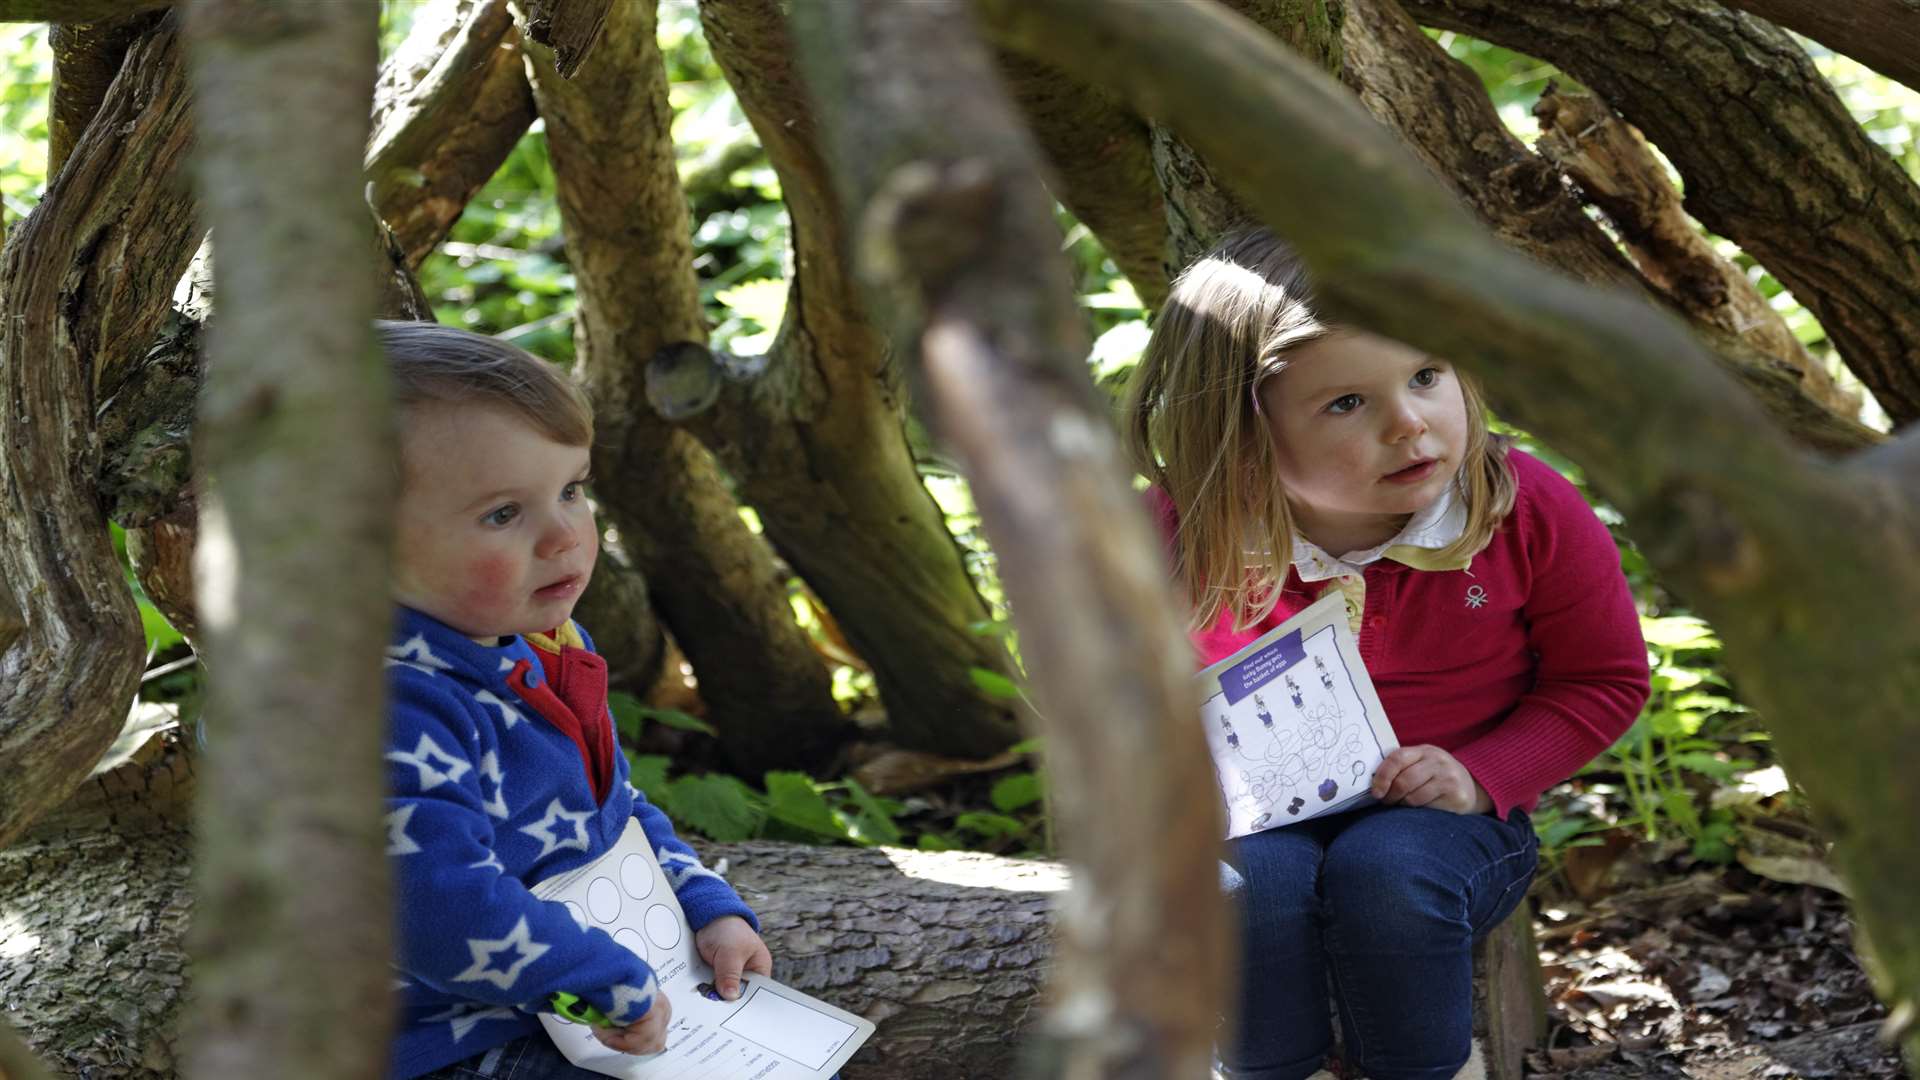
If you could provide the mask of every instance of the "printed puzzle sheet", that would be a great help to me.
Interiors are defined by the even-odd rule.
[[[1386,754],[1399,745],[1364,666],[1346,617],[1344,599],[1336,589],[1244,648],[1201,671],[1204,725],[1223,796],[1229,839],[1373,803],[1369,790],[1372,775]]]
[[[593,1038],[588,1027],[549,1013],[540,1016],[557,1048],[580,1068],[629,1080],[824,1080],[832,1075],[874,1031],[873,1023],[759,975],[747,975],[738,999],[724,1002],[712,985],[712,971],[700,959],[683,912],[638,822],[630,822],[619,843],[592,864],[538,883],[532,891],[543,899],[565,902],[578,922],[606,930],[614,940],[649,961],[673,1011],[665,1051],[640,1057],[611,1050]]]

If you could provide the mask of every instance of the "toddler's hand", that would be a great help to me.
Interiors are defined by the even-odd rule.
[[[700,956],[714,971],[714,984],[724,999],[731,1001],[738,997],[743,970],[771,977],[771,955],[763,940],[744,919],[737,916],[724,916],[706,925],[695,936],[696,948]]]
[[[1493,801],[1462,764],[1450,753],[1432,744],[1399,748],[1388,754],[1375,772],[1371,784],[1371,794],[1385,803],[1440,809],[1459,814],[1485,813],[1493,808]]]
[[[594,1027],[590,1029],[593,1037],[611,1049],[630,1054],[652,1054],[662,1052],[666,1046],[666,1037],[672,1014],[670,1003],[663,992],[657,992],[646,1014],[632,1023],[623,1027]]]

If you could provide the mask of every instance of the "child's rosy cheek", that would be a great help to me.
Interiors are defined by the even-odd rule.
[[[498,557],[475,559],[466,565],[464,576],[467,583],[466,593],[471,603],[483,606],[498,602],[504,598],[515,577],[510,559]]]

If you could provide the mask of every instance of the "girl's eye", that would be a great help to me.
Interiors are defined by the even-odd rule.
[[[1362,402],[1360,395],[1356,394],[1346,394],[1335,399],[1326,406],[1326,412],[1337,415],[1348,413],[1359,407]]]
[[[515,504],[505,504],[483,516],[482,520],[484,524],[500,527],[510,524],[519,514],[519,507]]]
[[[1429,388],[1437,384],[1440,377],[1440,369],[1433,367],[1428,367],[1422,369],[1413,376],[1410,385],[1419,388]]]
[[[577,481],[567,483],[563,490],[560,497],[563,502],[570,502],[576,500],[579,496],[581,492],[582,482]]]

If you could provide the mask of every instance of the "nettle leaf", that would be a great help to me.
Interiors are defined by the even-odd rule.
[[[765,775],[768,817],[790,826],[833,839],[850,840],[854,838],[820,792],[812,779],[803,773],[774,771]]]
[[[1752,763],[1731,761],[1714,754],[1705,752],[1688,752],[1672,755],[1672,763],[1677,767],[1709,776],[1717,780],[1727,780],[1752,769]]]
[[[995,671],[975,666],[968,669],[969,676],[974,685],[983,692],[991,696],[1005,700],[1019,699],[1021,693],[1018,686],[1010,679]]]
[[[615,691],[608,694],[608,705],[620,733],[630,739],[637,739],[644,724],[649,722],[680,730],[694,732],[713,737],[717,736],[717,730],[705,721],[679,710],[648,706],[630,693]]]
[[[719,842],[740,842],[755,835],[766,813],[758,797],[749,787],[733,777],[713,774],[696,777],[682,777],[670,782],[668,804],[675,819]]]
[[[644,794],[648,800],[673,816],[677,813],[670,805],[671,794],[667,777],[669,758],[657,755],[637,755],[629,753],[630,782]]]
[[[1043,786],[1040,776],[1035,773],[1019,773],[1006,777],[995,783],[990,793],[990,801],[1001,812],[1010,814],[1043,798]]]

